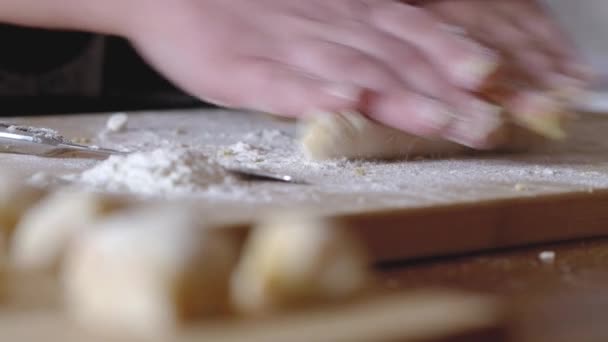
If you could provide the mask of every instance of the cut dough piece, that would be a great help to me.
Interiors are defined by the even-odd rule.
[[[21,216],[29,207],[33,205],[44,196],[44,191],[39,189],[28,186],[15,175],[2,171],[0,174],[0,234],[1,236],[0,241],[8,242]]]
[[[179,325],[197,317],[225,313],[229,309],[228,290],[229,277],[238,258],[238,242],[230,230],[205,228],[194,210],[178,207],[149,207],[115,215],[78,237],[71,246],[64,268],[63,278],[69,312],[84,326],[101,333],[142,337],[155,337],[172,333]]]
[[[78,233],[89,228],[98,220],[116,210],[126,206],[126,201],[94,193],[84,192],[68,189],[64,189],[50,195],[26,212],[16,229],[10,247],[10,264],[16,269],[27,271],[55,271],[58,267],[69,242]]]
[[[107,131],[112,132],[121,132],[126,131],[128,123],[128,115],[125,113],[115,113],[109,117],[106,126]]]
[[[464,146],[444,140],[432,140],[418,137],[396,129],[379,124],[356,112],[344,112],[331,114],[320,114],[313,117],[304,124],[300,140],[304,154],[311,160],[322,160],[342,158],[353,159],[405,159],[420,156],[449,155],[465,153],[472,150]],[[532,146],[537,146],[544,141],[541,137],[522,128],[512,125],[506,125],[497,139],[505,142],[496,150],[505,151],[514,151],[525,150]]]
[[[316,303],[349,298],[363,289],[370,278],[367,258],[360,244],[339,226],[329,220],[307,215],[287,213],[280,215],[273,215],[262,221],[253,231],[246,244],[239,264],[232,278],[231,285],[231,295],[233,303],[239,312],[252,315],[265,314]]]

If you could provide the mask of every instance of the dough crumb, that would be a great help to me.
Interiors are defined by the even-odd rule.
[[[516,185],[515,183],[514,189],[517,191],[525,191],[529,189],[527,185],[521,183],[517,183]]]
[[[539,253],[538,257],[541,262],[547,264],[553,264],[555,260],[556,254],[554,251],[544,251],[540,253]]]
[[[106,124],[106,129],[111,132],[123,132],[127,129],[128,119],[128,115],[125,113],[115,113],[109,118]]]
[[[366,176],[367,174],[366,170],[363,168],[360,167],[355,169],[355,173],[359,176]]]
[[[253,164],[262,162],[265,158],[264,157],[268,154],[267,150],[257,146],[252,145],[243,141],[238,142],[229,146],[222,150],[218,154],[219,159],[226,162],[235,163],[240,166],[244,164]],[[224,160],[225,158],[229,158],[229,160]]]
[[[236,154],[233,150],[227,149],[222,152],[224,157],[225,156],[228,157],[235,156]]]
[[[231,148],[229,149],[235,154],[249,153],[257,150],[253,146],[247,143],[241,141],[229,147]]]
[[[543,169],[541,173],[544,176],[553,176],[555,175],[555,171],[551,169],[547,168],[545,169]]]
[[[92,140],[90,138],[84,137],[75,137],[77,138],[73,138],[72,140],[74,143],[83,145],[91,143]]]

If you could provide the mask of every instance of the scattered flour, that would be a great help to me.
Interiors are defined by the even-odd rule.
[[[246,165],[249,167],[255,167],[259,163],[263,162],[268,154],[268,151],[262,148],[257,147],[241,141],[220,150],[217,158],[226,165],[229,165],[237,163],[241,165]]]
[[[293,144],[294,139],[283,131],[276,129],[265,129],[249,133],[245,135],[244,139],[248,142],[255,142],[267,147],[274,146],[284,146],[288,145]]]
[[[123,156],[113,156],[81,174],[78,181],[97,188],[113,192],[128,192],[147,196],[172,195],[185,195],[204,192],[215,186],[227,183],[231,178],[221,166],[215,162],[210,160],[201,152],[189,149],[179,149],[166,148],[145,152],[139,152]]]
[[[555,171],[551,169],[546,168],[542,170],[541,174],[544,176],[553,176],[557,173]]]

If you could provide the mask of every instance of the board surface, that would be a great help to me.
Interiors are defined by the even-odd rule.
[[[35,126],[54,128],[70,138],[88,138],[96,145],[133,151],[150,150],[158,147],[184,145],[199,149],[227,164],[243,165],[295,176],[308,181],[310,185],[247,182],[226,193],[199,193],[186,200],[197,202],[208,221],[232,224],[249,224],[261,211],[291,208],[309,208],[329,215],[341,217],[369,243],[376,260],[412,258],[582,237],[605,235],[608,230],[608,148],[608,118],[601,116],[586,116],[571,126],[572,138],[525,154],[466,156],[455,157],[439,156],[430,159],[390,162],[337,161],[309,162],[301,154],[296,142],[297,128],[294,123],[252,113],[205,110],[130,113],[129,129],[123,133],[103,133],[108,114],[28,118],[10,118],[5,121]],[[98,161],[77,159],[54,159],[15,155],[0,154],[0,166],[27,175],[43,172],[55,175],[76,174],[95,165]]]

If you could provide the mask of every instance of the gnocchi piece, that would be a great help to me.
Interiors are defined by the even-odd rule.
[[[228,230],[205,228],[193,211],[177,208],[141,208],[140,209],[115,215],[80,236],[72,245],[67,257],[62,277],[69,311],[75,319],[90,329],[105,333],[149,337],[170,334],[181,325],[199,317],[218,315],[229,312],[228,295],[228,280],[238,257],[238,241]]]
[[[49,195],[25,213],[21,221],[17,226],[10,245],[10,263],[13,268],[26,271],[56,271],[60,263],[69,242],[78,233],[89,228],[97,221],[126,205],[125,201],[95,193],[79,191],[70,189],[63,189]]]
[[[315,303],[349,298],[364,288],[370,276],[366,257],[362,247],[340,227],[329,221],[322,218],[296,214],[282,214],[268,217],[257,225],[246,242],[240,262],[232,278],[231,285],[231,296],[234,305],[239,312],[250,315],[265,314]]]
[[[117,132],[122,132],[126,131],[128,123],[128,115],[125,113],[115,113],[109,117],[107,122],[106,125],[106,129],[107,131],[116,133]]]
[[[33,205],[44,196],[44,191],[39,189],[28,186],[16,176],[2,171],[0,174],[0,233],[2,244],[8,242],[16,226],[22,215],[29,207]]]

